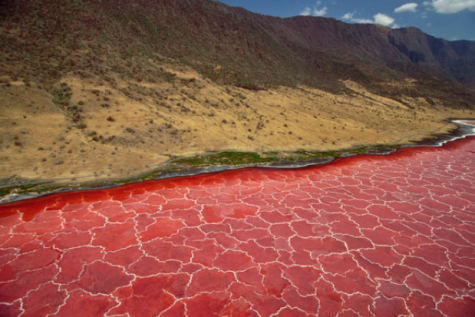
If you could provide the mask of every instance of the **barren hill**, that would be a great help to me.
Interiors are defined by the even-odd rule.
[[[475,43],[467,41],[451,42],[429,36],[414,28],[392,29],[377,25],[347,24],[333,19],[309,17],[279,18],[264,16],[209,0],[94,0],[47,1],[43,0],[2,0],[0,6],[0,177],[5,185],[52,179],[80,182],[95,179],[133,176],[160,167],[171,158],[213,151],[247,151],[263,153],[304,150],[311,151],[340,149],[369,144],[399,144],[451,128],[441,120],[449,117],[472,117],[475,98]]]

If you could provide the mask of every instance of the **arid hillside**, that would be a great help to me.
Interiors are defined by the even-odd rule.
[[[54,2],[43,0],[8,0],[0,2],[0,159],[0,179],[3,186],[54,180],[69,183],[133,177],[163,167],[172,159],[222,151],[255,152],[284,158],[294,151],[329,151],[373,144],[399,144],[447,131],[454,127],[443,120],[450,117],[474,117],[475,92],[475,42],[451,42],[431,37],[415,29],[390,29],[375,25],[349,25],[332,19],[301,17],[282,19],[259,15],[213,1],[181,0],[148,1],[74,0]]]

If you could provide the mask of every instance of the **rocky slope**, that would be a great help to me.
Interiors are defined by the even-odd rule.
[[[475,42],[462,41],[450,42],[432,37],[412,28],[394,30],[377,25],[347,24],[333,19],[309,17],[297,17],[285,19],[264,16],[209,0],[118,1],[106,0],[101,1],[71,0],[55,4],[42,0],[12,0],[3,2],[2,43],[10,55],[9,63],[27,59],[33,68],[49,68],[43,76],[57,79],[65,72],[78,70],[99,73],[114,70],[134,77],[147,76],[139,68],[146,68],[146,59],[172,58],[193,67],[208,77],[219,82],[257,88],[275,84],[288,85],[300,83],[328,89],[342,79],[352,79],[370,86],[381,80],[400,80],[409,77],[417,79],[428,89],[440,85],[457,87],[457,92],[463,92],[464,86],[475,88]]]

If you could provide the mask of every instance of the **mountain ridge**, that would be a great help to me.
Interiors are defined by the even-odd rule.
[[[257,14],[241,8],[230,7],[217,1],[204,0],[146,2],[122,1],[65,1],[65,5],[50,6],[49,10],[36,9],[45,21],[52,21],[56,14],[56,26],[65,27],[73,34],[77,31],[106,38],[106,42],[118,45],[121,51],[128,51],[112,39],[123,34],[137,35],[140,41],[131,40],[130,45],[146,51],[157,51],[165,56],[180,59],[212,79],[228,84],[239,84],[247,80],[256,82],[256,86],[277,84],[290,85],[294,82],[330,89],[332,85],[337,86],[340,79],[379,81],[387,78],[399,80],[407,76],[417,79],[434,81],[434,84],[453,84],[458,89],[462,89],[458,84],[474,89],[475,83],[475,42],[463,41],[451,42],[428,35],[415,28],[391,29],[383,26],[370,24],[350,24],[330,18],[308,17],[279,18]],[[13,11],[30,13],[34,11],[31,3],[39,3],[43,1],[25,1],[17,0],[9,2],[18,4]],[[213,63],[222,66],[221,71],[214,71]],[[87,39],[86,34],[74,34],[81,40]],[[322,76],[331,81],[330,86],[323,83]],[[33,31],[30,23],[26,31]],[[62,19],[61,15],[66,15],[67,19]],[[50,30],[49,35],[56,34]]]

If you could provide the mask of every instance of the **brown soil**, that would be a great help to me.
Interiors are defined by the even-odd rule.
[[[214,83],[188,68],[165,64],[157,66],[176,75],[174,79],[151,83],[123,81],[112,75],[113,83],[94,79],[82,79],[73,75],[64,76],[60,88],[67,88],[72,94],[63,105],[50,94],[35,84],[5,77],[0,82],[0,177],[2,185],[51,180],[61,183],[80,183],[133,177],[164,165],[170,157],[185,156],[212,151],[228,150],[262,152],[268,151],[319,150],[323,151],[348,148],[360,145],[381,144],[402,144],[438,133],[446,132],[456,126],[442,121],[450,117],[475,117],[473,111],[445,108],[440,101],[409,97],[396,101],[373,94],[351,81],[344,82],[348,93],[336,95],[308,87],[288,88],[284,87],[261,91],[252,91],[230,86],[222,86]],[[411,87],[412,83],[408,80],[401,89]],[[402,84],[386,83],[387,87]]]

